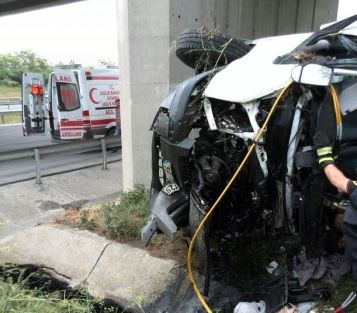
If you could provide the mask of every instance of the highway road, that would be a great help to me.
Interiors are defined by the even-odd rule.
[[[94,151],[85,153],[66,155],[52,155],[41,159],[41,171],[42,175],[51,175],[58,173],[89,167],[94,165],[101,164],[102,160],[102,155],[101,151]],[[22,126],[18,124],[14,125],[0,125],[0,154],[2,152],[26,148],[38,147],[46,145],[55,144],[51,142],[49,133],[42,135],[33,135],[24,137],[22,134]],[[35,178],[35,160],[31,158],[32,159],[26,159],[4,162],[0,162],[0,186],[11,183]],[[121,160],[121,150],[115,153],[108,152],[108,162],[118,161]]]
[[[0,125],[0,153],[6,151],[24,148],[37,147],[52,144],[51,139],[49,132],[46,132],[43,136],[42,134],[27,136],[23,136],[22,131],[22,124],[13,124],[11,125]]]
[[[42,159],[41,160],[41,175],[44,176],[52,175],[58,173],[66,172],[101,164],[102,164],[102,155],[101,151],[95,151],[93,152],[88,152],[79,154],[52,156]],[[0,162],[0,186],[21,181],[32,179],[36,178],[36,172],[35,161],[32,157],[28,159],[16,160],[14,161]],[[108,162],[121,161],[121,149],[115,153],[108,152]]]

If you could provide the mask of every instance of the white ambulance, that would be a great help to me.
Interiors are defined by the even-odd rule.
[[[83,139],[96,137],[114,135],[116,124],[116,111],[115,102],[119,97],[119,73],[117,68],[103,67],[83,67],[80,65],[72,65],[58,68],[50,75],[48,85],[48,102],[47,106],[48,116],[43,112],[42,119],[44,120],[48,118],[51,135],[54,140],[60,140]],[[39,77],[34,73],[23,73],[23,91],[29,93],[33,89],[29,84],[34,77]],[[26,94],[23,98],[23,116],[26,115]],[[25,133],[31,133],[36,132],[36,128],[32,128]],[[27,113],[33,114],[30,107]],[[24,128],[28,130],[28,125],[24,124]],[[36,119],[41,119],[40,113]],[[24,82],[28,84],[24,87]]]

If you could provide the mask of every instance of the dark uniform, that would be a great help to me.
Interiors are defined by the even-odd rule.
[[[357,188],[355,182],[349,181],[349,190],[351,206],[347,209],[344,215],[344,229],[345,243],[346,247],[345,254],[346,258],[351,262],[353,274],[354,277],[357,281]]]
[[[346,245],[345,254],[346,258],[351,262],[353,274],[356,281],[357,281],[357,181],[348,180],[347,185],[347,193],[349,196],[351,205],[346,209],[344,216],[344,228],[343,226],[345,241],[345,247]],[[313,138],[318,158],[317,161],[323,170],[327,165],[334,164],[334,160],[332,152],[332,146],[331,141],[328,136],[324,132],[318,131]],[[345,181],[348,179],[343,176]],[[335,171],[339,171],[337,167]]]

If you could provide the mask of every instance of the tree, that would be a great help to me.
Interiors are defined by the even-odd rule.
[[[52,67],[47,60],[39,56],[35,53],[29,50],[25,50],[23,51],[6,54],[0,54],[0,84],[5,85],[12,86],[16,86],[21,84],[21,76],[22,72],[37,72],[42,74],[47,84],[47,80],[51,71],[52,71]]]

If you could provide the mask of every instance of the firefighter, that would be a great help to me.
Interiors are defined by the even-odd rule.
[[[349,195],[350,202],[351,206],[346,209],[344,216],[344,225],[343,229],[344,233],[346,249],[345,254],[348,260],[351,262],[354,279],[357,283],[357,181],[352,181],[343,174],[334,163],[332,144],[325,132],[318,131],[315,135],[313,139],[317,154],[317,161],[330,183],[339,190]]]

